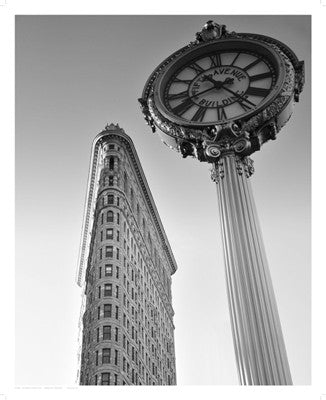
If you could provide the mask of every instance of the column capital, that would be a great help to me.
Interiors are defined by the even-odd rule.
[[[235,162],[236,172],[240,175],[245,175],[248,179],[254,172],[254,167],[253,165],[254,161],[249,157],[242,157],[234,153],[230,152],[231,153],[226,154],[216,162],[212,164],[211,173],[211,178],[215,183],[219,183],[221,179],[223,179],[225,174],[224,161],[226,157],[233,157]]]

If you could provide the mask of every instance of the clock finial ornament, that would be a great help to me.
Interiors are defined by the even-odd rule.
[[[196,38],[197,42],[205,42],[210,40],[219,39],[225,35],[226,31],[226,26],[224,25],[220,25],[211,20],[210,20],[206,22],[201,31],[196,33]]]

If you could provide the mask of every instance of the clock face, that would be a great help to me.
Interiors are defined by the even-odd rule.
[[[196,125],[217,124],[241,118],[253,113],[270,99],[277,80],[277,73],[275,65],[267,56],[247,49],[231,50],[215,50],[190,59],[178,65],[168,76],[163,85],[161,97],[164,108],[175,117],[182,122]]]

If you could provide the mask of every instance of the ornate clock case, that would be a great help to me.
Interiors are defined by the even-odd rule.
[[[146,82],[140,102],[145,119],[154,133],[158,127],[158,133],[165,144],[182,153],[183,157],[192,156],[201,161],[215,162],[226,152],[233,151],[241,157],[246,156],[260,149],[261,145],[271,139],[275,139],[276,135],[289,119],[293,111],[293,103],[299,100],[299,96],[304,83],[304,61],[299,61],[293,51],[284,44],[272,38],[256,34],[228,32],[225,25],[219,25],[209,20],[202,30],[196,34],[196,40],[167,57],[154,71]],[[193,118],[185,118],[182,114],[177,112],[181,107],[171,108],[167,100],[168,87],[172,85],[171,80],[176,79],[180,70],[205,57],[211,57],[216,54],[224,53],[248,53],[263,61],[270,68],[271,84],[268,90],[263,92],[257,104],[245,108],[248,89],[235,93],[234,101],[238,102],[244,111],[233,116],[208,120],[199,115],[200,107]],[[192,81],[201,82],[205,79],[209,79],[218,88],[224,83],[208,77],[213,68],[213,64],[208,73],[198,70]],[[195,93],[190,82],[187,103],[192,107],[191,101],[198,107],[198,101],[202,92]],[[225,86],[228,91],[232,93],[231,89]],[[210,98],[214,98],[214,92]],[[251,80],[250,76],[245,79]]]

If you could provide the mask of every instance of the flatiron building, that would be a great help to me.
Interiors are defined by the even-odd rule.
[[[171,291],[171,277],[177,269],[176,263],[133,143],[129,136],[117,125],[112,124],[106,126],[104,130],[94,138],[91,157],[77,276],[77,283],[83,287],[83,302],[80,325],[81,346],[80,351],[78,380],[80,385],[176,385],[176,376],[173,314]]]

